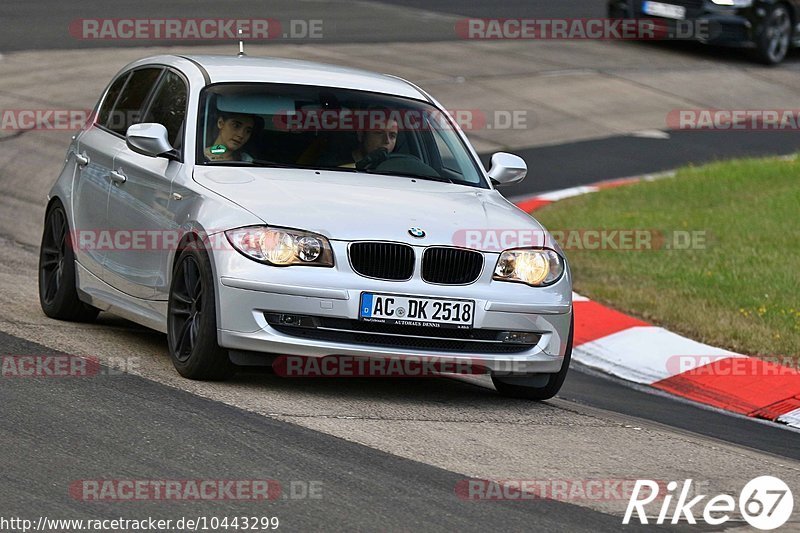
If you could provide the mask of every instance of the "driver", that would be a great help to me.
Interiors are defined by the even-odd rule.
[[[392,153],[396,146],[399,128],[397,121],[392,118],[388,118],[380,127],[357,132],[358,146],[351,152],[352,162],[340,165],[342,167],[351,168],[355,168],[357,162],[362,160],[372,153],[381,149],[385,149],[388,153]]]
[[[205,158],[209,161],[238,161],[253,162],[253,157],[240,149],[249,141],[253,132],[262,121],[258,116],[247,114],[219,112],[216,125],[218,130],[217,135],[212,145],[205,148],[204,152]]]

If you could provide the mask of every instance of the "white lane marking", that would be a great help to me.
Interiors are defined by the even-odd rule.
[[[653,129],[647,130],[642,130],[631,132],[629,135],[633,137],[642,138],[667,140],[671,137],[669,133],[665,131]]]
[[[800,428],[800,407],[783,415],[777,418],[777,420],[786,424],[791,427]]]
[[[556,201],[598,191],[598,187],[590,185],[585,186],[579,186],[545,193],[537,195],[535,198],[543,200]]]
[[[716,357],[746,357],[735,353],[691,340],[659,327],[650,326],[646,327],[633,327],[578,346],[573,350],[573,358],[585,365],[636,383],[650,384],[708,363]]]

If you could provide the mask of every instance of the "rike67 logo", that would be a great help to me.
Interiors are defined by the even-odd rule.
[[[659,495],[659,490],[663,485],[651,480],[637,480],[630,498],[622,523],[629,524],[634,514],[641,524],[649,524],[655,515],[651,513],[648,518],[646,506],[657,499],[662,503],[654,523],[660,525],[669,520],[671,524],[676,524],[683,518],[690,524],[697,524],[695,512],[701,513],[702,520],[709,525],[720,525],[730,520],[738,505],[738,511],[749,525],[760,530],[774,530],[787,522],[793,512],[793,498],[791,490],[782,480],[771,476],[760,476],[748,482],[741,491],[737,502],[732,495],[720,494],[709,498],[704,505],[698,505],[709,496],[701,494],[689,499],[692,487],[692,479],[685,480],[678,494],[678,482],[672,481],[666,485],[666,495]],[[674,506],[671,510],[674,495],[678,497]]]

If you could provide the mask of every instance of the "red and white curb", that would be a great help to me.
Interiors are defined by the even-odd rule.
[[[586,366],[628,381],[646,385],[700,403],[751,417],[780,422],[800,429],[800,370],[697,342],[614,310],[574,293],[575,330],[573,359]],[[515,201],[518,207],[529,212],[559,200],[605,189],[670,176],[673,172],[655,175],[609,181],[542,194]]]

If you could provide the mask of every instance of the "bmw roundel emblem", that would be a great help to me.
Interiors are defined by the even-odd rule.
[[[416,227],[413,227],[408,230],[408,233],[412,236],[417,238],[421,238],[425,237],[426,234],[424,230],[420,228]]]

